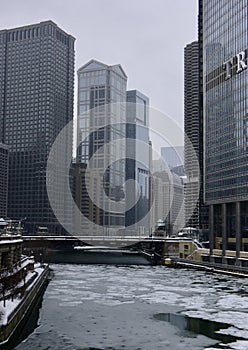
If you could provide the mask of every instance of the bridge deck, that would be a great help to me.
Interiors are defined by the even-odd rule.
[[[130,236],[47,236],[43,235],[37,236],[38,235],[34,236],[22,236],[22,237],[24,241],[31,240],[53,240],[51,241],[59,240],[66,240],[64,241],[70,240],[91,241],[124,241],[135,242],[139,241],[154,242],[154,241],[159,242],[163,242],[168,238],[154,237]]]

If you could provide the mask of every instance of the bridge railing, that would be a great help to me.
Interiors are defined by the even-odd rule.
[[[165,241],[165,238],[161,237],[156,237],[140,236],[142,235],[136,236],[127,236],[123,235],[119,236],[116,235],[112,236],[93,236],[95,235],[89,236],[91,235],[83,236],[40,236],[37,235],[33,236],[24,236],[22,237],[24,241],[27,240],[71,240],[92,241],[124,241],[122,240],[128,241],[132,241],[134,242],[143,240],[150,241]]]

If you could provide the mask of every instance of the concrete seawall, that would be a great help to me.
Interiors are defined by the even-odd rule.
[[[172,267],[181,268],[188,268],[193,269],[202,270],[213,273],[217,273],[230,275],[240,277],[248,277],[248,269],[243,267],[221,264],[205,262],[193,261],[195,260],[180,259],[176,258],[178,259],[172,259]]]
[[[42,272],[29,290],[27,290],[23,298],[13,311],[8,317],[7,324],[1,325],[0,330],[0,349],[8,350],[12,348],[15,344],[25,326],[31,314],[34,307],[38,303],[44,292],[48,283],[49,279],[49,268],[47,264]]]

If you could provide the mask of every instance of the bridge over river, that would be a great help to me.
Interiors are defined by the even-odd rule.
[[[148,244],[152,243],[156,244],[165,242],[166,238],[156,237],[131,236],[89,236],[91,235],[83,236],[40,236],[36,235],[32,236],[28,235],[23,237],[24,242],[30,242],[30,245],[37,245],[37,243],[41,245],[57,245],[59,244],[67,246],[74,245],[88,245],[108,247],[130,247],[135,245],[139,243],[148,243]]]
[[[147,262],[151,257],[160,258],[164,250],[165,238],[133,236],[79,236],[75,237],[71,236],[39,236],[23,236],[24,244],[24,252],[28,254],[31,253],[35,255],[37,259],[43,259],[49,262],[63,262],[102,263],[115,262],[122,261],[126,263],[138,261],[138,254],[142,256],[143,263]],[[110,256],[112,260],[108,260]]]

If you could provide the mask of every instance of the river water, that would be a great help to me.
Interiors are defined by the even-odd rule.
[[[232,349],[248,349],[248,279],[209,273],[195,270],[166,268],[162,266],[137,266],[83,265],[57,264],[51,266],[55,274],[44,295],[38,326],[31,335],[14,349],[19,350],[73,350],[100,349],[157,350]]]

